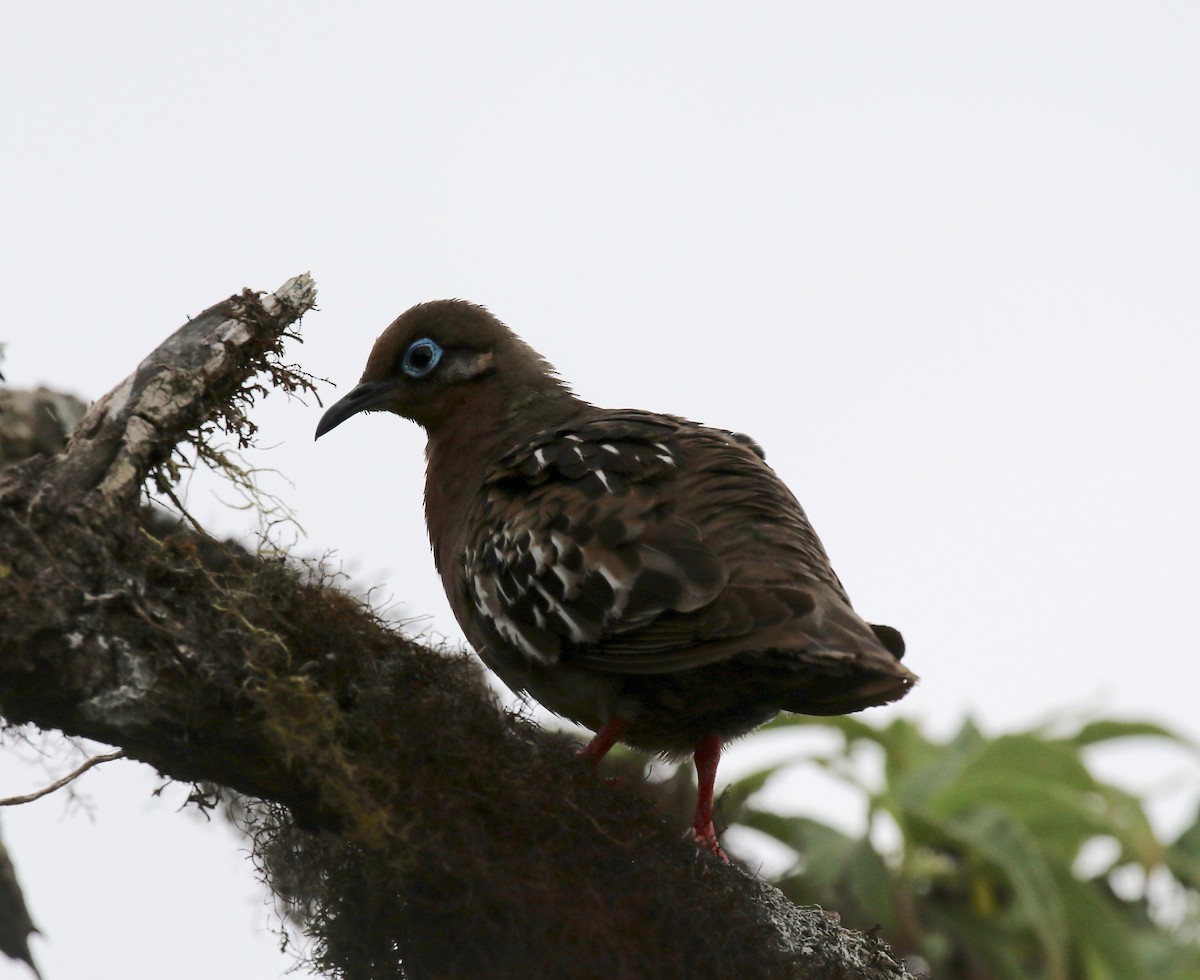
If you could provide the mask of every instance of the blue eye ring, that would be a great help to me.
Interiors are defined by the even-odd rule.
[[[405,374],[414,379],[419,379],[428,376],[437,366],[443,353],[442,347],[430,338],[421,338],[410,344],[403,356],[401,366]]]

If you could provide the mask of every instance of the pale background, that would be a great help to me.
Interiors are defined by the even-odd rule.
[[[995,733],[1070,710],[1157,719],[1197,737],[1200,357],[1200,7],[1193,2],[825,3],[209,3],[6,4],[0,17],[0,249],[8,381],[100,396],[185,318],[244,286],[266,290],[311,269],[321,296],[293,358],[347,391],[379,330],[411,303],[453,295],[484,303],[552,361],[582,396],[602,404],[664,410],[754,434],[806,507],[860,611],[902,629],[923,684],[901,705],[868,713],[877,723],[902,714],[945,734],[969,712]],[[34,948],[47,978],[265,978],[284,972],[263,894],[230,831],[177,812],[180,790],[153,799],[154,773],[122,762],[84,777],[92,819],[55,798],[0,815],[34,914],[47,935]],[[360,418],[313,445],[318,411],[275,394],[258,410],[262,447],[249,461],[287,476],[263,480],[296,510],[306,554],[334,550],[355,578],[437,633],[458,637],[428,556],[421,513],[422,434],[393,417]],[[1132,787],[1165,794],[1155,818],[1172,831],[1191,815],[1200,779],[1190,756],[1146,743],[1105,755],[1101,769]],[[254,522],[196,484],[189,503],[220,531],[249,532]],[[854,824],[849,799],[805,793],[799,781],[780,803]],[[0,795],[28,790],[49,777],[9,763],[0,770]],[[25,976],[24,968],[0,960],[0,979]]]

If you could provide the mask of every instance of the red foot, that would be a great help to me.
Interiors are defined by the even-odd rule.
[[[577,752],[577,756],[594,766],[598,765],[612,747],[621,737],[627,729],[629,723],[623,719],[615,717],[608,720],[595,735],[588,744]]]
[[[720,846],[712,819],[715,777],[722,747],[721,739],[714,734],[701,739],[694,751],[694,759],[698,780],[698,792],[692,834],[698,847],[711,853],[728,864],[728,858]],[[616,742],[620,740],[629,727],[628,721],[614,716],[604,724],[588,744],[577,752],[577,757],[596,767]],[[606,780],[611,785],[623,785],[624,781],[621,776]]]
[[[697,773],[698,785],[697,801],[693,826],[694,839],[700,848],[709,851],[728,864],[728,858],[719,845],[712,818],[715,777],[722,747],[721,738],[711,734],[700,741],[694,751],[694,761]]]
[[[702,850],[708,851],[726,863],[730,862],[720,845],[714,827],[711,821],[705,826],[694,826],[691,832],[696,845]]]
[[[614,718],[607,722],[588,744],[576,752],[578,757],[596,767],[628,727],[628,723],[621,719]],[[603,779],[604,784],[615,787],[623,787],[628,783],[624,776],[615,776]]]

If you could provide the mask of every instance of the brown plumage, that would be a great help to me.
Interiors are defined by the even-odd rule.
[[[361,411],[390,411],[417,421],[428,430],[426,516],[436,564],[457,620],[482,659],[509,687],[598,732],[582,755],[597,762],[616,740],[671,756],[693,752],[701,783],[694,830],[699,843],[722,856],[711,821],[712,785],[722,742],[761,725],[781,710],[820,715],[850,712],[902,698],[917,678],[899,663],[904,644],[897,631],[860,620],[799,504],[750,438],[671,416],[597,408],[575,397],[544,360],[480,306],[453,300],[421,304],[404,313],[376,341],[360,384],[324,414],[317,437]]]

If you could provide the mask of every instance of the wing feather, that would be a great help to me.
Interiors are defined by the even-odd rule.
[[[762,458],[761,449],[749,438],[650,413],[606,413],[539,435],[511,453],[488,475],[464,558],[465,585],[482,625],[534,662],[548,665],[563,660],[602,672],[661,673],[687,669],[739,654],[749,636],[758,648],[808,649],[814,663],[841,661],[878,642],[854,612],[799,504]]]

